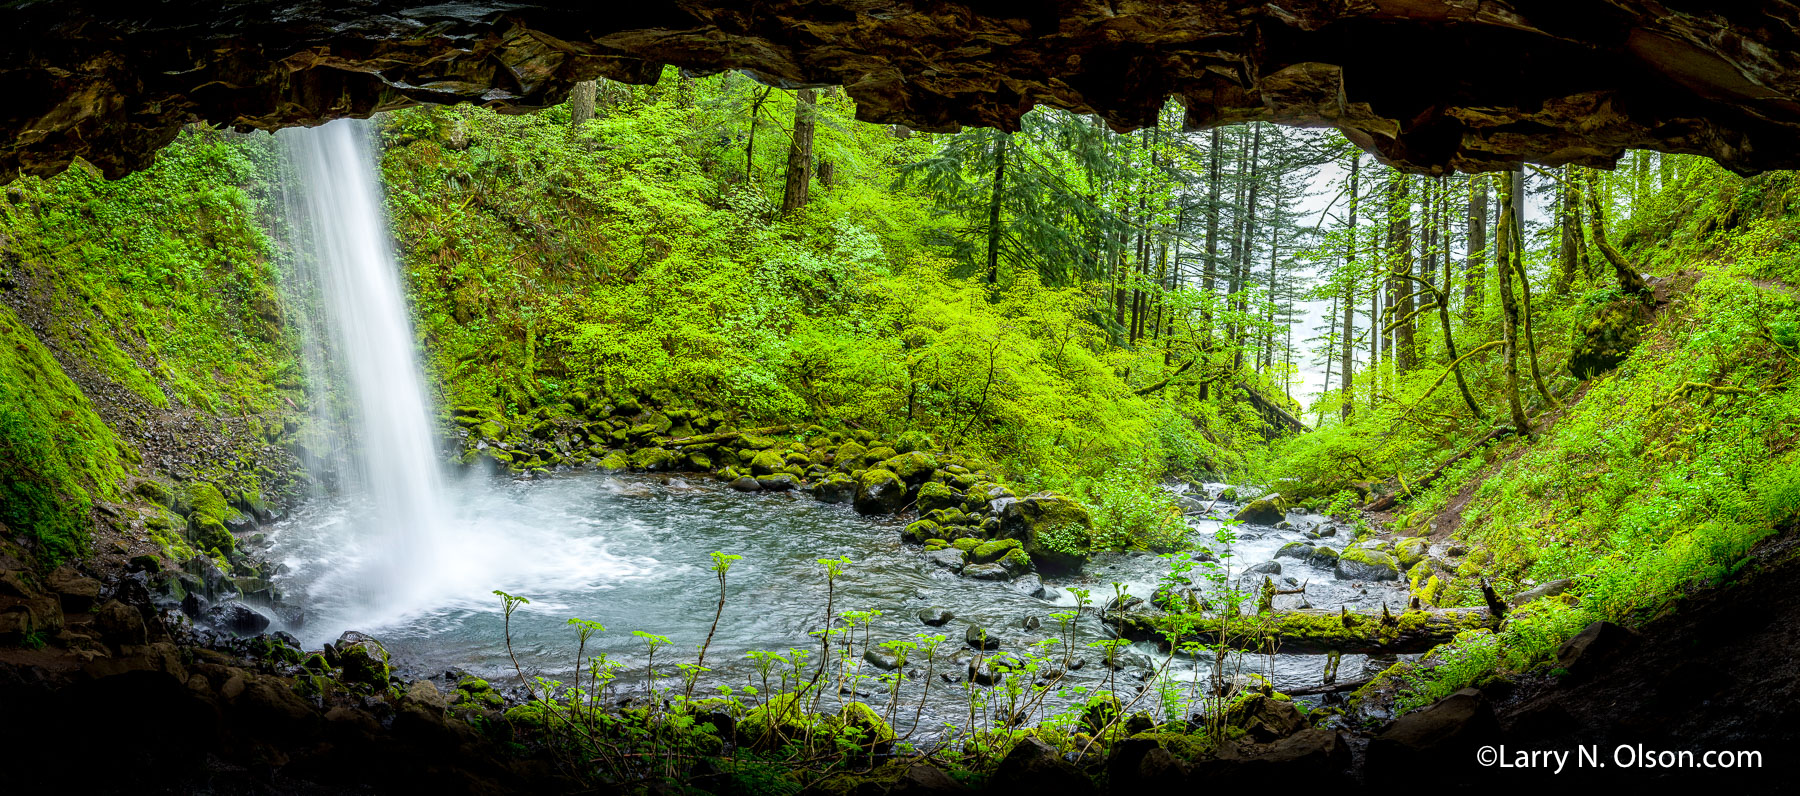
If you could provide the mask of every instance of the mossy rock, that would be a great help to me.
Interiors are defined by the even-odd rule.
[[[1267,525],[1271,526],[1284,520],[1286,516],[1287,506],[1281,495],[1273,494],[1250,502],[1237,512],[1234,518],[1242,522],[1253,525]]]
[[[386,689],[391,672],[391,659],[389,653],[379,641],[364,634],[352,631],[344,633],[334,646],[337,665],[343,670],[343,680],[348,683],[357,684],[377,689]]]
[[[735,727],[738,743],[761,749],[773,749],[782,747],[786,741],[803,737],[816,723],[800,703],[797,694],[788,693],[773,697],[766,703],[748,711]]]
[[[961,505],[964,496],[946,485],[934,481],[923,484],[920,488],[915,498],[915,502],[919,511],[923,513],[927,513],[935,510],[956,508]]]
[[[177,509],[187,514],[208,517],[221,521],[231,518],[235,513],[230,507],[223,494],[213,484],[204,482],[190,482],[184,486],[181,500]]]
[[[858,485],[857,481],[841,473],[832,473],[816,483],[811,491],[816,499],[825,503],[838,504],[853,501],[858,490]]]
[[[1011,551],[1018,550],[1023,551],[1023,545],[1016,539],[1007,538],[989,541],[976,546],[970,553],[971,562],[979,564],[993,563]]]
[[[613,450],[600,459],[598,466],[601,470],[608,472],[623,472],[629,470],[631,466],[631,462],[623,452],[618,450]]]
[[[940,539],[944,536],[943,529],[936,523],[929,520],[918,520],[906,526],[902,533],[903,541],[923,544],[929,540],[936,538]]]
[[[1381,551],[1353,546],[1344,550],[1340,555],[1335,568],[1337,577],[1341,579],[1375,581],[1399,580],[1398,563],[1393,556]]]
[[[754,455],[750,462],[750,470],[752,475],[768,475],[782,470],[786,465],[783,453],[775,449],[766,449]]]
[[[921,431],[909,430],[899,435],[894,442],[894,449],[902,454],[920,451],[929,451],[933,446],[930,436]]]
[[[671,471],[677,469],[680,462],[680,457],[672,451],[660,448],[643,448],[631,454],[631,464],[635,468],[651,472]]]
[[[866,515],[897,513],[907,503],[907,487],[898,475],[884,469],[872,469],[864,472],[859,480],[854,505],[855,510]]]
[[[842,444],[835,452],[833,462],[836,467],[847,472],[863,463],[868,450],[859,443],[853,441]]]
[[[882,467],[896,474],[909,485],[919,485],[929,480],[937,465],[935,459],[926,453],[915,451],[910,453],[900,454],[883,461]]]
[[[712,470],[714,466],[712,458],[705,453],[700,451],[693,451],[686,454],[685,459],[686,468],[697,472],[704,472]]]
[[[957,549],[966,553],[972,551],[984,543],[985,540],[974,537],[963,537],[952,540],[950,544]]]
[[[852,702],[845,705],[834,721],[834,729],[851,737],[844,739],[851,741],[864,748],[879,748],[891,745],[897,737],[892,727],[871,707],[861,702]]]
[[[196,510],[189,518],[189,532],[197,550],[216,550],[228,555],[235,550],[235,539],[220,520],[211,516],[205,516]]]
[[[1569,373],[1580,379],[1591,379],[1617,368],[1640,342],[1646,313],[1642,302],[1634,296],[1619,296],[1597,307],[1591,316],[1577,319],[1573,335],[1574,341],[1568,368]]]
[[[998,562],[1014,578],[1030,572],[1034,569],[1033,559],[1021,548],[1009,550],[999,558]]]
[[[870,465],[879,466],[879,463],[898,455],[897,451],[890,447],[883,445],[879,445],[868,450],[863,457],[863,463]]]
[[[1078,572],[1091,552],[1093,541],[1092,522],[1088,510],[1074,499],[1055,493],[1045,492],[1009,502],[1002,511],[998,529],[1000,536],[1019,540],[1025,550],[1039,567],[1051,572]]]
[[[933,510],[925,513],[925,517],[945,526],[969,524],[969,517],[958,508],[946,508]]]
[[[1398,560],[1400,570],[1404,571],[1412,568],[1426,557],[1429,547],[1429,541],[1422,537],[1413,537],[1401,541],[1395,548],[1395,554]]]
[[[158,506],[168,507],[172,504],[173,498],[168,488],[158,481],[150,480],[145,480],[138,483],[134,489],[134,493]]]

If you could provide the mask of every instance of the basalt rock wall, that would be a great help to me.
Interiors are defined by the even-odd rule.
[[[522,111],[561,102],[577,81],[599,77],[639,84],[656,80],[666,63],[700,74],[736,69],[778,86],[842,85],[865,120],[939,131],[971,125],[1016,129],[1019,117],[1038,103],[1100,115],[1120,130],[1150,125],[1168,97],[1183,100],[1189,129],[1250,120],[1337,127],[1387,162],[1412,171],[1491,170],[1519,163],[1610,165],[1626,147],[1706,155],[1744,173],[1800,166],[1800,4],[1675,0],[1288,0],[1279,3],[1178,0],[1047,0],[967,2],[916,0],[642,0],[636,3],[160,0],[145,4],[17,2],[0,11],[0,78],[10,90],[0,112],[0,178],[58,173],[79,156],[114,177],[141,167],[185,124],[197,121],[261,130],[318,123],[423,102],[473,102]]]

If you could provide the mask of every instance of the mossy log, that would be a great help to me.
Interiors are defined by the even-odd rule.
[[[1169,628],[1185,627],[1181,640],[1215,644],[1221,643],[1221,626],[1225,645],[1252,651],[1267,651],[1271,645],[1276,652],[1299,654],[1329,654],[1422,653],[1453,639],[1460,632],[1493,626],[1489,611],[1481,608],[1410,610],[1396,614],[1314,610],[1282,611],[1236,617],[1226,624],[1216,617],[1193,614],[1137,612],[1104,614],[1103,620],[1125,638],[1167,643]]]
[[[763,428],[726,431],[694,436],[672,439],[664,443],[664,447],[678,447],[694,445],[719,443],[735,439],[744,436],[768,436],[787,433],[794,427],[790,425],[779,425]]]

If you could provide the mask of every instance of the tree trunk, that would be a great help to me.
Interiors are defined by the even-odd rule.
[[[1250,153],[1249,186],[1244,207],[1245,218],[1243,242],[1240,250],[1241,262],[1235,270],[1233,293],[1237,296],[1233,306],[1240,318],[1247,310],[1247,297],[1243,294],[1249,278],[1256,234],[1257,198],[1259,187],[1260,146],[1262,138],[1262,126],[1258,123],[1254,128],[1253,141]],[[1235,336],[1234,370],[1241,370],[1243,366],[1243,351],[1246,343],[1244,331],[1240,328]]]
[[[1518,326],[1521,318],[1512,287],[1513,259],[1511,242],[1517,237],[1513,230],[1518,222],[1514,204],[1509,201],[1502,201],[1498,248],[1505,249],[1506,253],[1497,259],[1498,280],[1502,311],[1502,330],[1504,371],[1506,380],[1505,392],[1515,429],[1522,435],[1535,439],[1535,435],[1524,412],[1519,393],[1518,350]],[[1501,197],[1510,197],[1516,174],[1510,171],[1501,173]]]
[[[746,163],[745,180],[749,183],[754,183],[754,152],[755,148],[757,123],[760,117],[760,109],[773,91],[773,87],[766,87],[755,93],[750,108],[748,131],[748,139],[746,147]]]
[[[1392,324],[1396,373],[1406,373],[1414,367],[1414,320],[1412,316],[1415,307],[1412,285],[1397,275],[1413,273],[1411,209],[1409,176],[1396,174],[1391,178],[1390,187],[1391,272],[1388,283],[1394,320]]]
[[[792,140],[787,163],[785,184],[781,213],[788,216],[802,207],[808,202],[812,170],[812,154],[814,131],[814,89],[801,89],[796,92],[795,113]]]
[[[576,83],[570,98],[571,122],[572,128],[578,128],[585,123],[593,119],[595,115],[598,86],[598,81],[581,81]]]
[[[1553,294],[1559,296],[1567,295],[1572,287],[1577,270],[1578,253],[1576,220],[1575,213],[1578,193],[1574,185],[1574,166],[1564,166],[1559,194],[1559,210],[1558,214],[1560,233],[1559,268]]]
[[[1006,171],[1006,159],[1009,140],[1007,133],[995,131],[994,155],[996,164],[989,205],[989,214],[987,236],[987,281],[989,285],[997,285],[999,247],[1001,236],[1001,221],[1005,187]]]
[[[1341,302],[1343,311],[1340,371],[1342,383],[1343,399],[1340,412],[1343,419],[1347,420],[1352,416],[1354,407],[1354,372],[1353,353],[1356,258],[1356,231],[1359,206],[1359,167],[1361,151],[1353,149],[1349,173],[1348,238],[1346,248],[1346,270],[1345,291]]]
[[[1485,257],[1487,245],[1487,181],[1484,175],[1470,175],[1471,193],[1468,212],[1468,255],[1464,272],[1464,319],[1473,319],[1478,316],[1481,303],[1482,284],[1485,278]]]
[[[1622,291],[1628,295],[1640,295],[1646,291],[1647,286],[1640,274],[1607,240],[1605,230],[1605,219],[1593,173],[1587,170],[1585,184],[1590,226],[1594,247],[1599,249],[1604,257],[1613,267]]]
[[[1224,145],[1221,128],[1215,127],[1211,130],[1208,158],[1207,239],[1201,293],[1204,301],[1201,312],[1203,342],[1202,357],[1210,360],[1213,343],[1213,319],[1210,303],[1216,298],[1219,231],[1222,171],[1220,155]],[[1200,399],[1204,401],[1208,397],[1209,384],[1203,381],[1200,386]]]

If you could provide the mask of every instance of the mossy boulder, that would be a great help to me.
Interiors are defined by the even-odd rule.
[[[871,707],[861,702],[853,702],[846,704],[835,719],[833,728],[844,735],[844,739],[864,748],[884,748],[893,744],[897,737],[892,727]]]
[[[220,520],[212,516],[206,516],[196,511],[189,517],[189,534],[197,550],[205,552],[216,550],[228,556],[235,550],[235,538]]]
[[[861,465],[867,453],[867,449],[859,443],[852,441],[839,446],[834,454],[833,464],[839,469],[847,472]]]
[[[344,682],[379,689],[385,689],[391,675],[391,658],[384,646],[374,638],[355,631],[344,632],[332,647],[338,667],[342,669]]]
[[[603,471],[616,473],[630,470],[631,462],[623,451],[613,450],[604,455],[599,461],[598,466]]]
[[[739,743],[755,748],[770,749],[782,747],[785,741],[802,737],[815,725],[813,717],[805,711],[796,694],[788,693],[773,697],[766,703],[748,711],[735,727]]]
[[[942,539],[944,535],[943,530],[938,524],[929,520],[918,520],[906,526],[902,533],[903,540],[914,543],[922,544],[932,539]]]
[[[926,483],[921,486],[915,499],[919,512],[926,513],[934,510],[955,508],[961,505],[964,496],[946,485],[935,481]]]
[[[1568,370],[1570,374],[1580,379],[1591,379],[1617,368],[1640,342],[1646,313],[1643,303],[1636,296],[1619,296],[1594,308],[1591,315],[1576,320]]]
[[[1280,494],[1272,494],[1252,501],[1239,510],[1234,518],[1247,524],[1256,525],[1273,525],[1284,520],[1288,507]]]
[[[836,504],[846,503],[853,500],[858,490],[858,482],[842,473],[832,473],[815,484],[812,490],[813,497],[821,502]]]
[[[863,457],[863,463],[868,465],[879,466],[878,464],[899,454],[891,447],[878,444],[866,451]]]
[[[662,448],[643,448],[631,454],[631,464],[635,468],[651,472],[671,471],[678,468],[681,458],[673,452]]]
[[[996,562],[1010,551],[1017,550],[1023,550],[1023,545],[1016,539],[1007,538],[989,541],[976,546],[970,553],[970,558],[974,563],[983,564]]]
[[[772,474],[781,470],[786,466],[784,455],[781,451],[774,449],[766,449],[755,454],[750,463],[751,474],[756,476]]]
[[[1399,576],[1398,562],[1392,555],[1376,550],[1353,546],[1344,550],[1336,563],[1335,571],[1338,578],[1349,580],[1379,581],[1398,580]]]
[[[704,472],[712,470],[714,466],[713,458],[703,451],[689,451],[684,458],[684,463],[688,469],[697,472]]]
[[[905,506],[907,501],[907,488],[905,482],[893,472],[883,469],[872,469],[864,472],[859,480],[854,505],[855,510],[866,515],[889,514],[895,513]]]
[[[1025,551],[1040,568],[1052,572],[1078,572],[1091,552],[1093,541],[1092,522],[1088,510],[1074,499],[1053,492],[1043,492],[1007,503],[1001,513],[998,532],[1001,537],[1019,540]]]
[[[791,473],[780,472],[756,477],[755,481],[761,491],[789,491],[800,487],[800,479]]]
[[[1405,571],[1410,569],[1425,558],[1428,552],[1429,544],[1428,540],[1422,537],[1413,537],[1401,541],[1395,548],[1395,554],[1398,560],[1400,570]]]
[[[925,513],[924,517],[945,526],[969,524],[969,518],[959,508],[946,508],[944,509],[936,509]]]
[[[1034,570],[1034,564],[1030,556],[1022,549],[1014,549],[1007,552],[998,559],[997,563],[1012,577],[1019,577]]]
[[[168,488],[158,481],[150,480],[145,480],[138,483],[133,490],[139,496],[158,506],[168,507],[172,505],[173,498]]]
[[[883,461],[881,467],[894,473],[909,485],[918,485],[928,481],[936,468],[937,462],[930,455],[923,452],[915,451],[910,453],[900,454]]]

